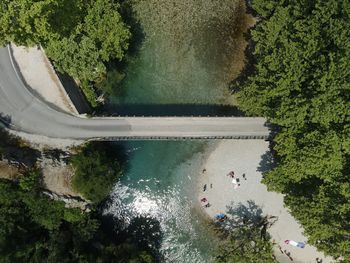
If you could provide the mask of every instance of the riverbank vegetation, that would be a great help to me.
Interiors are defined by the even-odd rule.
[[[96,212],[84,213],[78,209],[65,208],[64,202],[52,201],[38,191],[38,184],[26,184],[0,179],[0,256],[2,262],[153,262],[152,256],[135,245],[135,241],[126,239],[124,232],[119,233],[109,230],[103,229],[101,216]]]
[[[72,156],[71,163],[74,169],[74,175],[72,179],[72,185],[74,190],[82,194],[87,199],[97,204],[107,197],[121,174],[121,168],[117,160],[114,159],[113,155],[109,154],[105,146],[100,143],[90,143],[81,149],[77,154]]]
[[[285,193],[285,204],[290,208],[292,213],[302,224],[311,244],[336,258],[350,260],[350,146],[350,70],[350,32],[348,28],[350,21],[350,2],[345,0],[315,1],[266,1],[254,0],[253,7],[262,20],[252,32],[254,46],[255,72],[247,80],[238,94],[240,106],[250,114],[267,117],[270,122],[278,126],[278,132],[274,139],[273,147],[277,166],[271,171],[264,174],[264,181],[270,190]]]
[[[154,233],[143,233],[144,229],[140,225],[147,225],[147,218],[141,218],[137,221],[133,222],[127,227],[122,227],[122,222],[118,222],[110,216],[102,215],[102,210],[97,203],[109,193],[104,182],[96,177],[100,176],[108,183],[114,184],[116,177],[113,176],[113,183],[107,176],[119,175],[120,169],[118,165],[106,156],[107,151],[102,149],[102,145],[89,144],[73,157],[77,160],[83,160],[80,165],[86,165],[85,170],[81,167],[76,168],[81,174],[79,180],[86,180],[82,185],[82,190],[93,196],[92,200],[96,202],[91,212],[87,213],[75,208],[67,208],[65,203],[53,200],[44,194],[44,187],[42,181],[42,172],[40,168],[40,152],[32,149],[22,141],[0,129],[3,140],[0,141],[0,147],[1,151],[0,162],[18,167],[16,176],[0,178],[0,262],[136,262],[155,262],[155,257],[157,253],[157,246],[153,245]],[[22,158],[18,153],[31,155],[30,163],[27,158]],[[92,184],[100,191],[91,192]],[[115,169],[115,173],[110,172],[110,169]],[[87,173],[93,173],[93,177]]]
[[[97,106],[98,95],[107,91],[103,90],[103,85],[97,85],[103,81],[107,74],[106,63],[113,60],[121,61],[128,47],[131,34],[128,27],[124,22],[119,12],[120,5],[117,1],[101,0],[43,0],[39,1],[29,0],[3,0],[0,6],[0,44],[4,45],[10,42],[26,46],[41,45],[45,50],[49,58],[53,60],[55,67],[60,71],[65,72],[78,81],[87,99],[93,107]],[[100,87],[99,91],[95,87]]]
[[[237,225],[230,230],[227,237],[224,238],[225,242],[220,246],[214,258],[214,263],[225,263],[229,262],[240,263],[250,263],[254,262],[265,263],[277,263],[277,262],[273,255],[273,245],[268,234],[267,229],[269,225],[268,217],[261,217],[253,219],[247,219],[243,220],[244,223]]]

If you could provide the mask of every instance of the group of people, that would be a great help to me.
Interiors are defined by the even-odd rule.
[[[238,188],[240,185],[240,179],[235,177],[235,175],[234,171],[230,171],[227,175],[228,177],[232,178],[232,182],[234,185],[234,189]],[[245,181],[246,179],[247,181],[245,173],[244,174],[243,172],[242,177]]]
[[[200,201],[201,201],[202,206],[206,208],[210,207],[211,205],[207,199],[208,198],[203,197]],[[203,187],[203,191],[204,193],[207,189],[207,184],[204,184]],[[203,175],[206,171],[206,170],[205,167],[202,171]],[[210,184],[211,189],[212,188],[212,184]]]
[[[215,216],[215,219],[219,221],[219,222],[223,222],[228,219],[227,215],[226,215],[222,213],[218,214]]]
[[[305,248],[305,245],[307,245],[303,242],[299,242],[291,240],[285,240],[284,243],[288,245],[291,245],[295,247],[301,248]],[[281,253],[286,255],[289,259],[289,260],[293,261],[293,258],[291,257],[291,253],[285,250],[282,250],[281,246],[279,246],[279,249]],[[322,263],[322,259],[321,261],[318,257],[316,260],[316,263]]]
[[[234,171],[230,171],[227,175],[228,176],[231,178],[232,178],[232,182],[234,185],[234,189],[238,188],[240,185],[240,179],[235,177],[235,175]],[[204,197],[200,200],[202,205],[202,206],[206,208],[210,207],[211,205],[208,200]],[[207,184],[204,184],[203,187],[203,191],[204,193],[207,189]],[[247,181],[245,173],[244,174],[243,172],[242,177],[245,181],[246,179]],[[202,171],[203,175],[206,171],[206,169],[203,169]],[[212,188],[212,184],[210,184],[210,188]]]
[[[278,246],[281,253],[286,255],[292,262],[293,260],[292,256],[291,258],[291,253],[285,250],[282,250],[281,246]]]
[[[207,208],[210,207],[210,204],[208,200],[206,199],[208,198],[203,197],[205,198],[203,198],[200,200],[202,205]]]

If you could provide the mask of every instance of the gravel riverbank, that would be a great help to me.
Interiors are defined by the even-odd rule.
[[[284,206],[283,199],[283,195],[273,192],[268,192],[266,186],[261,183],[262,175],[261,170],[268,169],[268,164],[264,161],[268,159],[268,154],[269,146],[268,142],[261,140],[222,140],[218,145],[216,149],[212,151],[200,172],[198,183],[198,205],[201,205],[200,199],[205,197],[209,202],[211,206],[207,208],[203,207],[204,212],[212,218],[217,214],[224,213],[230,218],[234,218],[238,216],[266,215],[278,217],[276,221],[269,230],[270,235],[275,243],[275,255],[280,263],[291,262],[286,255],[281,253],[278,246],[283,250],[290,251],[293,262],[308,263],[314,263],[317,257],[322,258],[324,263],[331,262],[332,259],[317,251],[315,247],[308,245],[303,249],[294,247],[283,242],[288,239],[307,243],[307,239],[303,234],[303,229],[299,224],[290,214]],[[239,186],[232,183],[233,178],[227,176],[230,171],[234,171],[235,179],[239,179]],[[228,223],[225,227],[232,227]],[[203,191],[204,185],[206,185],[206,190]]]

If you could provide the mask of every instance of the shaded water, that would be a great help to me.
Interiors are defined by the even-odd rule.
[[[235,102],[228,89],[229,82],[237,76],[244,63],[244,55],[243,51],[245,44],[242,32],[249,20],[245,14],[245,9],[241,1],[235,0],[131,0],[135,17],[139,22],[144,35],[144,39],[135,55],[128,58],[125,79],[120,83],[114,82],[110,83],[117,90],[108,105],[110,112],[127,115],[232,115],[236,110],[233,106]],[[185,141],[179,142],[167,141],[128,142],[124,144],[128,153],[128,166],[120,182],[116,185],[112,195],[112,202],[105,212],[110,213],[128,223],[140,216],[153,217],[159,222],[162,239],[160,245],[160,250],[166,262],[210,262],[212,253],[216,243],[214,236],[209,233],[202,217],[196,209],[195,182],[200,172],[202,161],[208,151],[208,145],[215,145],[204,141]]]
[[[135,17],[139,23],[143,36],[142,44],[134,56],[128,58],[128,66],[125,72],[126,78],[119,84],[115,84],[116,93],[112,96],[109,106],[111,111],[123,114],[128,114],[127,109],[133,114],[139,105],[145,115],[157,105],[169,105],[165,107],[155,108],[159,111],[164,111],[169,115],[188,115],[192,110],[194,114],[201,114],[203,110],[213,115],[217,110],[219,115],[223,112],[217,105],[234,105],[234,99],[229,90],[229,82],[236,77],[241,70],[244,63],[244,56],[243,51],[245,43],[242,33],[250,19],[245,13],[245,8],[239,0],[131,0]],[[216,105],[212,111],[204,109],[203,105]],[[193,106],[182,109],[183,104]],[[196,108],[200,104],[202,107]]]

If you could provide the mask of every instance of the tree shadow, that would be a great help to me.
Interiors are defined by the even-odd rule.
[[[133,238],[133,241],[137,243],[140,248],[150,252],[155,258],[157,262],[163,262],[162,257],[159,251],[161,246],[161,243],[163,235],[161,231],[160,222],[154,218],[148,217],[137,217],[132,219],[129,226],[126,231],[129,237]]]
[[[0,138],[1,136],[0,145],[0,159],[7,161],[10,164],[15,166],[19,168],[34,168],[38,159],[39,159],[41,155],[40,151],[31,148],[23,143],[23,142],[20,138],[10,134],[5,130],[0,128]]]
[[[271,146],[268,147],[271,148],[262,155],[261,156],[261,160],[258,167],[257,166],[257,171],[262,173],[263,174],[269,171],[275,167],[276,166],[276,162],[274,156],[273,149],[272,151]]]
[[[271,215],[264,215],[262,209],[252,200],[248,200],[247,204],[239,203],[236,206],[233,201],[226,209],[227,218],[222,222],[219,221],[214,224],[218,232],[222,238],[228,238],[231,234],[237,230],[248,229],[259,229],[260,235],[264,240],[268,240],[270,236],[267,231],[278,219],[278,217]]]
[[[125,222],[122,220],[110,214],[108,215],[99,216],[101,223],[101,228],[105,234],[110,239],[117,243],[123,242],[123,240],[127,240],[138,247],[140,249],[146,251],[151,254],[154,258],[156,262],[164,262],[164,259],[160,252],[161,243],[163,236],[160,225],[159,221],[153,218],[149,217],[139,216],[132,219],[125,229]]]
[[[68,164],[70,156],[70,154],[69,152],[58,149],[44,149],[42,152],[42,157],[44,157],[50,159],[55,162],[62,162],[66,164]]]
[[[211,117],[220,116],[234,116],[241,117],[245,116],[244,112],[240,110],[237,106],[225,105],[199,104],[117,104],[106,106],[105,111],[101,113],[102,115],[115,116],[181,116],[213,116]]]
[[[232,228],[236,228],[241,227],[248,224],[255,224],[259,222],[263,217],[263,212],[261,208],[257,205],[255,203],[253,200],[249,200],[248,199],[247,204],[239,203],[236,205],[232,202],[227,208],[226,212],[228,216],[228,219],[222,224],[226,227]]]
[[[55,72],[67,94],[79,114],[90,113],[91,113],[92,110],[85,95],[77,84],[73,78],[66,73],[59,72],[54,65],[53,61],[50,60]]]
[[[269,149],[262,155],[261,156],[261,160],[257,169],[257,171],[261,172],[263,174],[271,170],[275,167],[276,167],[278,162],[278,158],[277,151],[273,150],[276,144],[274,140],[275,137],[281,129],[277,126],[272,124],[268,124],[270,133],[268,141],[269,141]]]
[[[94,142],[90,142],[92,148],[96,150],[101,152],[105,152],[107,157],[111,160],[116,160],[119,164],[121,168],[121,169],[124,173],[129,169],[129,165],[128,165],[130,157],[129,156],[127,150],[127,144],[123,142],[95,141]]]
[[[126,24],[129,25],[129,29],[132,35],[132,37],[129,43],[129,47],[128,50],[127,55],[132,56],[137,56],[145,38],[145,33],[143,29],[141,24],[137,18],[135,12],[132,7],[132,2],[127,0],[123,1],[122,2],[120,8],[120,12]]]

